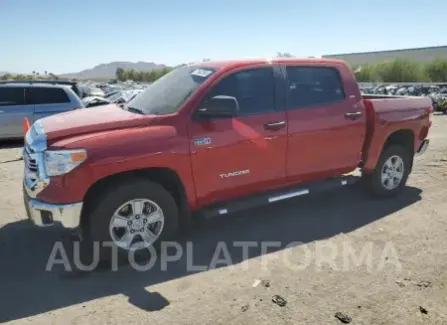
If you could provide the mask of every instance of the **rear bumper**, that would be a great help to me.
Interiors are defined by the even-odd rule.
[[[26,186],[24,186],[24,202],[28,217],[30,221],[37,226],[41,227],[52,226],[56,223],[61,223],[64,228],[77,228],[80,224],[81,215],[83,203],[81,202],[69,204],[53,204],[30,198],[27,192]]]
[[[426,139],[422,141],[416,153],[416,155],[422,155],[427,149],[429,145],[429,139]]]

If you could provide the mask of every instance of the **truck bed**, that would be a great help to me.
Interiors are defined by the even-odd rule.
[[[367,109],[371,107],[371,103],[376,113],[380,113],[402,111],[416,111],[420,112],[426,110],[432,106],[432,101],[430,97],[403,96],[374,95],[362,95],[362,97],[365,102]],[[368,106],[368,102],[370,103]]]

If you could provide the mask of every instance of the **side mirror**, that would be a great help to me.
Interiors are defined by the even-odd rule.
[[[207,118],[218,117],[232,117],[236,116],[239,109],[239,105],[237,100],[235,97],[223,95],[218,95],[206,100],[198,110],[198,116]]]

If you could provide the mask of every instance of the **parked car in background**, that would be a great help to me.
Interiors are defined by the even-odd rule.
[[[81,100],[74,92],[69,85],[52,85],[48,83],[29,83],[23,82],[21,83],[13,82],[11,83],[0,83],[0,139],[19,138],[24,137],[23,124],[24,118],[28,119],[30,123],[47,116],[85,107]]]
[[[105,97],[95,96],[89,96],[82,99],[83,103],[84,103],[85,107],[92,107],[110,104],[119,104],[126,103],[135,98],[138,94],[142,92],[142,90],[127,90],[121,91],[114,92]]]
[[[54,85],[62,85],[69,86],[78,97],[82,98],[86,96],[86,95],[83,89],[83,85],[80,83],[76,81],[62,80],[57,80],[41,79],[39,80],[12,80],[0,81],[0,85],[3,84],[11,84],[16,83],[20,84],[27,83],[36,83]]]
[[[104,97],[107,97],[114,93],[118,92],[123,90],[123,88],[118,86],[110,86],[110,85],[108,86],[103,88],[104,93],[105,93]]]
[[[381,95],[383,94],[393,96],[406,96],[429,97],[431,100],[433,105],[434,111],[442,112],[447,115],[447,86],[444,84],[436,84],[404,83],[402,84],[390,84],[362,85],[361,88],[363,94],[376,94]]]
[[[87,85],[83,85],[83,91],[84,95],[82,98],[91,96],[95,96],[102,97],[106,94],[103,93],[105,92],[100,89],[99,88]]]
[[[133,99],[134,98],[144,90],[139,89],[137,90],[125,90],[114,93],[112,95],[105,97],[112,103],[126,103]]]
[[[110,104],[110,103],[106,98],[97,96],[86,96],[88,97],[84,97],[82,100],[83,103],[86,108],[104,105]]]

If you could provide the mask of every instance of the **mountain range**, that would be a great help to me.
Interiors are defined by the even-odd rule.
[[[145,72],[166,67],[166,65],[162,64],[158,64],[151,62],[131,62],[123,61],[121,62],[118,61],[105,64],[100,64],[90,69],[83,70],[79,72],[71,73],[67,73],[59,75],[59,77],[64,78],[89,79],[105,79],[114,78],[117,68],[121,68],[127,70],[133,69],[137,71],[143,71]]]

